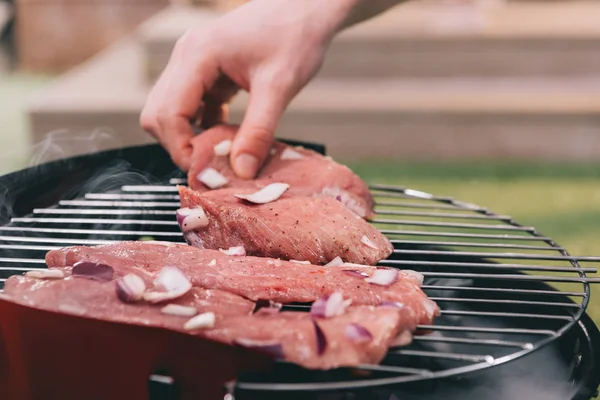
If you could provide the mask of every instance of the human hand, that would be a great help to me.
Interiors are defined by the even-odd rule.
[[[325,7],[321,0],[252,0],[220,18],[211,25],[190,30],[177,41],[169,62],[149,96],[140,118],[141,126],[160,141],[179,167],[186,171],[190,168],[192,149],[190,141],[194,136],[191,122],[197,123],[204,129],[227,121],[227,104],[240,89],[250,92],[248,106],[239,130],[235,137],[230,155],[232,168],[241,178],[253,178],[268,154],[280,117],[292,99],[314,76],[322,63],[328,45],[343,17],[340,5]],[[203,138],[197,137],[196,143]]]

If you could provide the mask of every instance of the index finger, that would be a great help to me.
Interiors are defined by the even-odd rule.
[[[202,97],[206,90],[218,75],[218,69],[213,67],[211,63],[197,56],[184,46],[190,47],[187,41],[178,42],[169,62],[150,95],[142,117],[142,126],[156,136],[170,154],[174,162],[181,168],[187,171],[189,169],[192,150],[190,142],[194,135],[191,122],[198,114],[198,110],[202,105]]]

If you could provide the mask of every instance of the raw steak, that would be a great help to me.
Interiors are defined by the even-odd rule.
[[[273,314],[256,314],[251,317],[240,317],[224,319],[215,329],[205,332],[206,336],[220,341],[231,342],[233,339],[243,345],[249,340],[258,344],[263,342],[267,348],[279,343],[286,360],[296,363],[310,369],[329,369],[344,366],[356,366],[362,364],[375,364],[380,362],[395,339],[405,332],[410,336],[399,311],[391,308],[367,306],[349,307],[343,315],[330,318],[311,318],[310,314],[299,312],[284,312]],[[372,338],[356,341],[347,336],[346,331],[351,323],[367,329]],[[315,322],[325,338],[324,348],[320,355],[318,340],[315,333]]]
[[[257,256],[308,261],[313,264],[326,264],[339,255],[345,262],[373,265],[392,254],[393,247],[389,240],[374,227],[348,210],[337,200],[325,197],[319,198],[296,197],[286,193],[276,201],[264,204],[253,204],[237,198],[233,194],[251,194],[255,189],[221,189],[202,194],[180,185],[179,191],[182,207],[193,208],[202,207],[210,222],[206,226],[186,233],[185,237],[188,243],[199,248],[216,249],[243,246],[248,254]]]
[[[123,303],[116,296],[115,281],[98,281],[80,277],[71,276],[67,275],[65,279],[37,279],[24,276],[12,276],[5,282],[4,293],[9,295],[22,304],[44,309],[100,319],[123,322],[139,325],[149,325],[174,329],[181,329],[182,317],[163,314],[160,311],[166,303],[154,305],[144,303],[144,307],[139,307],[137,303]],[[234,315],[248,315],[254,310],[255,304],[251,301],[229,293],[217,290],[210,290],[194,287],[185,295],[168,303],[194,307],[201,313],[212,311],[221,318]]]
[[[399,303],[405,317],[404,324],[411,326],[418,324],[431,324],[440,309],[421,291],[419,276],[412,271],[400,271],[397,280],[388,286],[368,283],[360,273],[372,276],[378,268],[370,266],[352,266],[324,267],[256,257],[229,256],[219,251],[198,249],[194,247],[181,244],[142,242],[130,241],[91,247],[85,246],[75,246],[47,252],[46,263],[51,268],[67,268],[80,261],[108,264],[113,267],[118,277],[134,271],[149,283],[164,266],[176,266],[182,270],[194,286],[225,291],[256,301],[261,299],[284,303],[307,303],[340,291],[345,298],[351,299],[353,305],[379,305],[385,302]]]
[[[343,366],[354,366],[365,363],[378,363],[384,356],[389,346],[399,333],[407,331],[401,319],[399,310],[385,307],[350,307],[343,315],[330,318],[312,318],[310,314],[297,312],[267,313],[252,315],[236,315],[225,303],[210,309],[216,314],[215,327],[195,330],[185,330],[184,325],[190,317],[167,315],[160,312],[161,307],[142,302],[126,304],[117,299],[114,280],[103,282],[72,276],[55,280],[34,279],[22,276],[13,276],[6,281],[4,299],[39,309],[108,321],[164,328],[206,337],[222,342],[241,345],[273,352],[280,357],[308,368],[327,369]],[[358,339],[345,333],[351,323],[369,331],[367,336]],[[199,306],[190,296],[176,303]],[[323,335],[317,340],[315,322]]]
[[[321,196],[337,198],[352,211],[364,218],[371,217],[374,205],[374,201],[365,182],[347,167],[315,152],[301,147],[292,147],[276,141],[273,145],[271,152],[255,180],[245,180],[237,177],[231,168],[228,155],[216,155],[214,146],[227,140],[232,140],[238,127],[224,125],[211,128],[192,140],[193,150],[192,163],[188,176],[188,184],[192,189],[202,192],[209,190],[207,186],[198,180],[198,175],[206,168],[213,168],[227,179],[228,183],[224,188],[245,188],[256,189],[274,182],[282,182],[290,184],[290,194],[296,196]]]

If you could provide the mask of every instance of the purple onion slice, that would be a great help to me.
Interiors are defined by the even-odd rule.
[[[247,339],[240,338],[235,340],[234,343],[246,348],[253,349],[258,351],[263,352],[277,359],[285,359],[285,357],[281,343],[277,342],[267,341],[262,341]]]
[[[369,277],[369,275],[364,272],[355,270],[347,269],[345,269],[341,272],[344,272],[346,275],[363,279]]]
[[[317,353],[318,355],[322,355],[324,353],[327,346],[327,341],[326,337],[324,333],[316,321],[312,320],[312,321],[314,327],[317,346]]]
[[[99,263],[95,263],[86,261],[81,261],[74,264],[72,270],[72,275],[75,276],[85,277],[86,278],[99,281],[112,281],[114,274],[114,270],[111,266]]]
[[[379,305],[382,307],[390,307],[399,309],[404,308],[404,304],[399,302],[389,301],[384,301]]]
[[[398,280],[399,272],[397,269],[389,268],[378,268],[375,272],[370,278],[366,278],[365,281],[369,283],[378,285],[383,286],[389,286],[393,284]]]
[[[363,326],[355,323],[351,323],[346,326],[345,332],[345,336],[349,339],[357,343],[371,341],[373,337],[369,330]]]
[[[141,300],[146,289],[146,286],[142,278],[135,274],[131,273],[124,276],[118,279],[116,283],[116,292],[117,296],[122,302],[129,303]]]
[[[342,292],[335,292],[330,295],[326,297],[316,300],[311,307],[311,315],[315,317],[328,318],[335,316],[342,315],[345,311],[347,307],[351,304],[351,299],[344,300]]]

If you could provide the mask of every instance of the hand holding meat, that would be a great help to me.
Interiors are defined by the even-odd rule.
[[[160,141],[179,167],[187,171],[191,165],[192,149],[190,142],[194,135],[190,121],[206,128],[227,120],[227,104],[240,89],[250,92],[250,101],[239,132],[234,141],[230,156],[232,167],[236,174],[243,178],[253,178],[268,155],[279,119],[294,96],[306,85],[319,69],[328,46],[335,34],[344,28],[376,14],[398,3],[398,0],[346,0],[327,2],[316,0],[284,0],[275,2],[270,0],[254,0],[223,16],[213,24],[190,30],[178,40],[167,66],[149,96],[140,118],[141,126]]]

